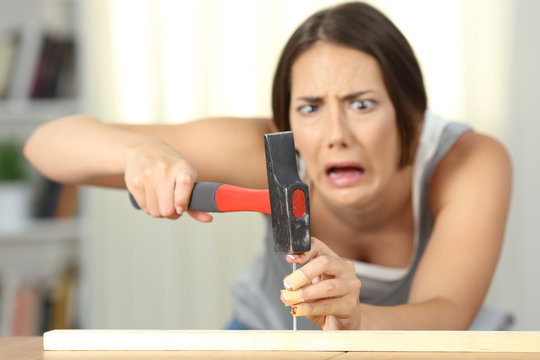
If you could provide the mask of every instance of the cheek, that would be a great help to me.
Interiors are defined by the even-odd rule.
[[[291,115],[290,120],[290,127],[294,137],[295,146],[297,150],[303,156],[307,153],[311,152],[313,147],[316,142],[317,135],[315,129],[304,123],[300,120],[295,119],[295,117]]]
[[[384,163],[385,165],[393,167],[398,165],[400,153],[400,139],[395,118],[391,116],[385,118],[370,130],[370,136],[366,138],[366,142],[369,142],[372,155],[377,163]]]
[[[316,167],[318,149],[320,143],[320,139],[317,131],[312,127],[304,125],[300,125],[291,119],[291,128],[294,137],[295,147],[304,162],[307,171],[310,173],[314,170],[314,166]]]
[[[400,139],[396,124],[393,118],[391,122],[382,136],[381,142],[384,149],[385,158],[387,162],[390,166],[394,167],[398,166],[401,149],[400,148]]]
[[[304,160],[308,157],[314,152],[313,146],[315,142],[313,138],[305,128],[294,126],[294,122],[291,122],[291,129],[293,133],[295,148],[304,159]]]

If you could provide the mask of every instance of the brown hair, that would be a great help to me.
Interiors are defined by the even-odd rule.
[[[290,130],[289,114],[291,79],[291,69],[298,56],[317,42],[322,40],[360,50],[374,57],[381,68],[384,83],[396,112],[396,119],[401,142],[400,167],[409,164],[413,161],[412,146],[417,134],[418,125],[422,119],[427,106],[427,100],[421,70],[413,51],[407,40],[395,25],[381,12],[369,5],[359,2],[351,2],[324,9],[312,15],[296,29],[283,49],[274,77],[272,96],[273,119],[277,128],[281,131]]]

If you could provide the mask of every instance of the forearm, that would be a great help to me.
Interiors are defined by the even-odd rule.
[[[361,317],[361,330],[467,330],[474,317],[474,311],[468,307],[464,307],[443,298],[436,298],[419,303],[406,304],[394,306],[378,306],[363,304],[360,305]]]
[[[129,150],[136,146],[153,140],[146,136],[121,129],[112,125],[105,124],[91,117],[76,115],[55,120],[40,126],[27,141],[24,150],[25,155],[32,165],[45,176],[59,182],[70,183],[100,183],[100,179],[110,179],[117,178],[111,186],[123,186],[123,176],[126,158]]]

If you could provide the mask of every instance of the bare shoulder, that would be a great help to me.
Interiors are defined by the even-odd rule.
[[[509,198],[512,179],[512,166],[510,157],[508,152],[502,143],[492,137],[471,131],[461,136],[440,163],[434,172],[430,189],[430,193],[432,200],[432,211],[435,213],[454,199],[461,197],[470,197],[475,192],[491,192],[491,195],[505,199]]]
[[[462,318],[461,327],[468,328],[485,296],[501,252],[510,200],[512,176],[512,168],[510,158],[504,146],[498,141],[490,137],[474,132],[467,132],[461,136],[440,162],[433,175],[429,189],[431,210],[434,221],[433,231],[417,271],[411,292],[410,301],[415,302],[436,298],[445,298],[456,307],[456,319]]]

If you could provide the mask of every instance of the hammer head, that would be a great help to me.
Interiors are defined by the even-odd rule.
[[[292,131],[283,132],[264,135],[268,183],[269,189],[274,245],[274,251],[278,253],[299,253],[308,251],[311,247],[310,232],[309,191],[308,186],[302,182],[299,176],[296,161],[296,155]]]

